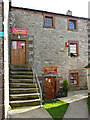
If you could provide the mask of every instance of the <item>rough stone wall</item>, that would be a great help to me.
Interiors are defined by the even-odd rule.
[[[88,22],[88,64],[90,64],[90,19]],[[90,75],[89,77],[90,72],[90,68],[87,68],[87,70],[88,78],[87,76],[88,82],[88,94],[90,97]],[[89,16],[90,18],[90,14],[89,12]],[[90,4],[90,2],[88,3]],[[90,7],[90,5],[88,6]]]
[[[71,70],[75,70],[79,71],[79,85],[81,86],[85,86],[87,81],[86,70],[84,67],[88,64],[88,39],[87,24],[87,20],[85,19],[81,19],[77,18],[78,20],[78,30],[76,31],[69,31],[68,28],[68,17],[66,16],[56,15],[55,13],[55,29],[53,28],[44,28],[43,25],[43,13],[41,12],[32,11],[28,10],[12,8],[10,12],[10,31],[12,27],[27,28],[28,28],[28,37],[33,36],[33,58],[34,66],[39,77],[41,77],[43,74],[43,67],[46,66],[57,66],[58,70],[58,75],[56,76],[62,77],[63,81],[65,79],[69,80],[69,71]],[[68,56],[68,47],[65,46],[65,42],[68,42],[69,40],[72,41],[78,41],[79,43],[79,56],[77,57],[72,57]],[[29,54],[29,58],[26,58],[29,60],[28,64],[30,64],[31,57]],[[28,53],[31,54],[31,51]],[[11,32],[10,33],[10,35],[12,35]],[[29,49],[28,47],[27,49]]]
[[[2,47],[3,43],[3,39],[4,38],[0,37],[0,119],[3,119],[4,115],[3,116],[4,112],[3,109],[4,111],[3,107],[4,109],[4,98],[3,94],[4,90],[4,86],[3,82],[4,84],[3,79],[3,53],[2,55],[3,50]],[[3,22],[2,13],[2,0],[0,0],[0,31],[3,31],[2,20]]]

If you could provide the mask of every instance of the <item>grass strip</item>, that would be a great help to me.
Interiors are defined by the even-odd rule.
[[[58,100],[55,101],[51,103],[43,103],[43,105],[52,117],[54,120],[62,120],[63,117],[69,105],[69,104],[63,101],[56,101]]]
[[[88,97],[88,109],[90,115],[90,97]]]

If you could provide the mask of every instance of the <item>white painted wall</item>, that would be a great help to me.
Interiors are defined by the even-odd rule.
[[[88,76],[88,93],[90,93],[90,76]],[[88,18],[90,18],[90,0],[88,3]],[[90,68],[87,69],[87,74],[90,74]]]
[[[88,18],[90,18],[90,0],[88,3]]]
[[[4,0],[4,98],[5,112],[5,118],[9,117],[8,116],[8,112],[9,102],[9,62],[7,61],[9,61],[8,57],[9,59],[8,48],[8,22],[9,8],[9,0]]]

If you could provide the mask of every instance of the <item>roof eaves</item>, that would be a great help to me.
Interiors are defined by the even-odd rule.
[[[46,11],[33,9],[20,7],[12,6],[10,7],[12,8],[21,9],[34,11],[45,13],[53,14],[58,15],[69,17],[78,18],[79,19],[83,19],[90,20],[90,18],[80,17],[68,15],[57,13]]]

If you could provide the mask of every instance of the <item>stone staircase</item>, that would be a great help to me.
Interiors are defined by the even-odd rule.
[[[33,73],[32,68],[27,66],[28,65],[11,65],[10,68],[10,74],[9,89],[10,96],[9,97],[10,101],[9,104],[10,104],[12,108],[20,107],[29,106],[33,106],[40,105],[41,101],[40,96],[40,92],[37,82],[34,81],[33,77]]]

